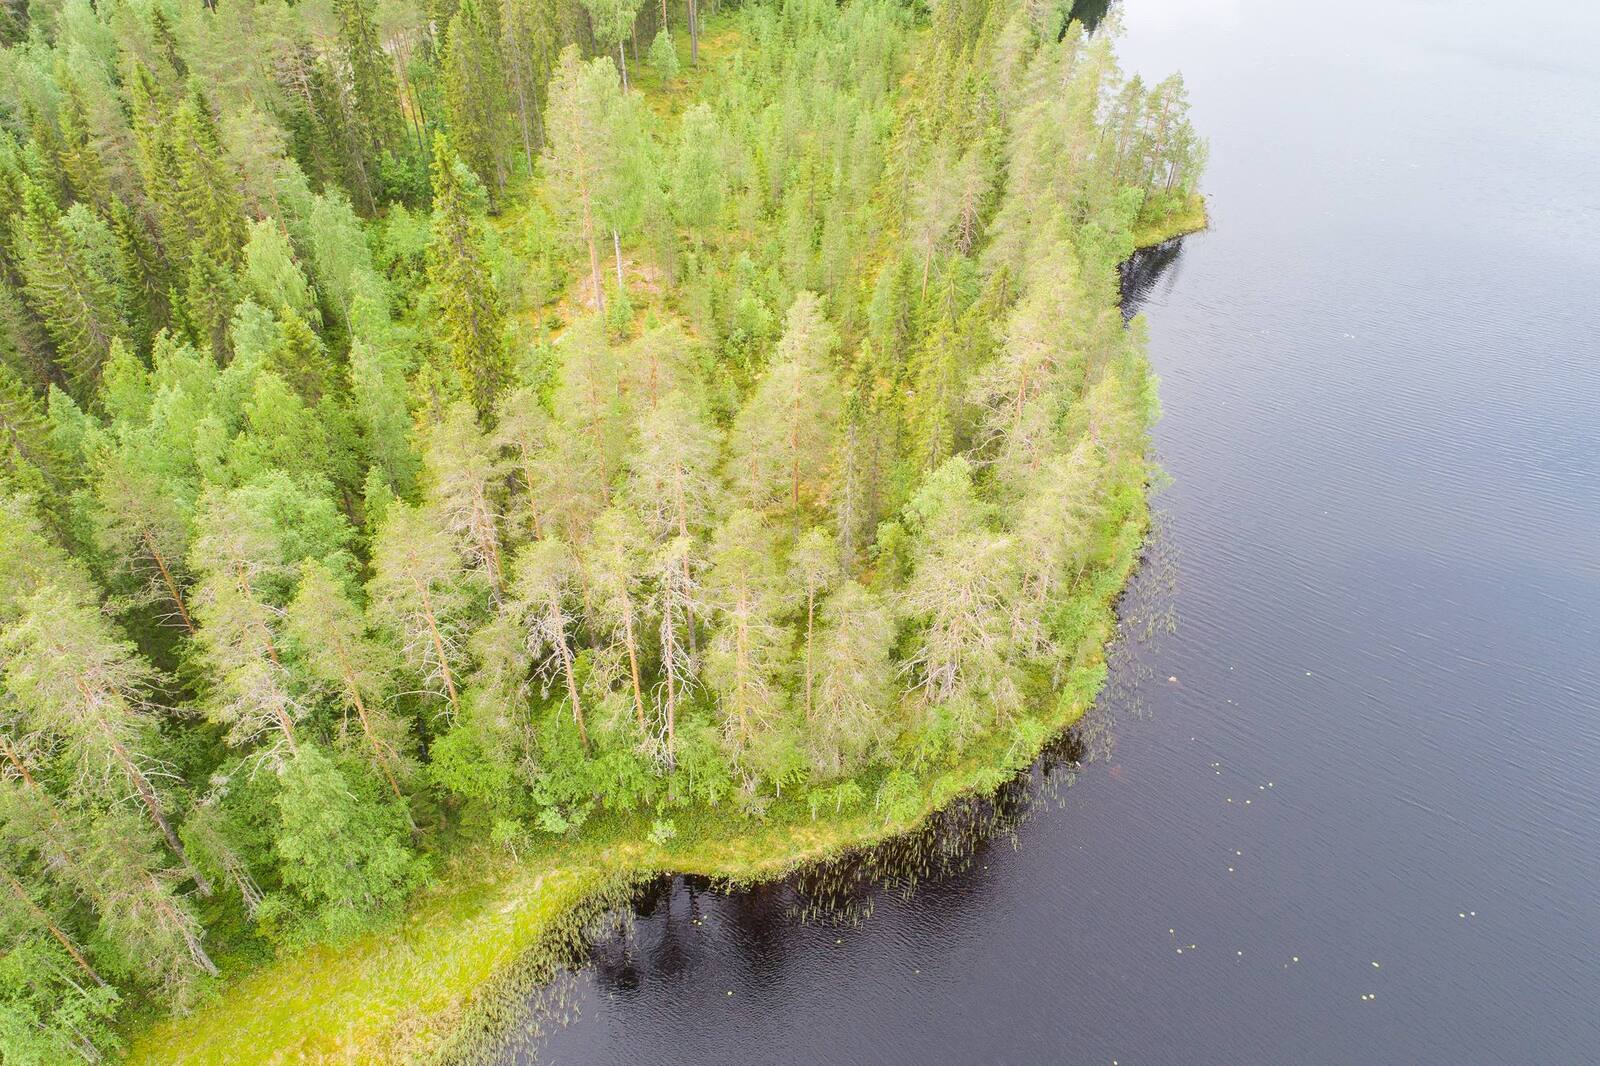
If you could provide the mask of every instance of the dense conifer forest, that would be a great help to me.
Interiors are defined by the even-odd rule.
[[[981,740],[1032,756],[1047,732],[1037,709],[1092,697],[1109,566],[1141,531],[1153,391],[1140,326],[1119,314],[1115,271],[1136,240],[1194,212],[1202,155],[1177,77],[1151,85],[1118,72],[1111,24],[1089,37],[1057,2],[867,0],[672,0],[8,0],[0,9],[0,884],[0,1063],[117,1059],[133,1021],[189,1011],[269,959],[387,925],[462,853],[558,849],[609,823],[666,843],[712,813],[722,834],[746,825],[918,809],[923,788]]]

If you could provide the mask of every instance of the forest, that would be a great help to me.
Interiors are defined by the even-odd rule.
[[[1032,753],[1066,680],[1099,652],[1086,635],[1107,602],[1106,563],[1144,501],[1155,396],[1139,321],[1123,322],[1116,271],[1143,233],[1193,211],[1205,148],[1190,126],[1182,81],[1124,77],[1113,56],[1114,19],[1089,36],[1060,3],[999,0],[686,0],[8,0],[0,9],[0,885],[0,1063],[116,1060],[135,1020],[189,1011],[265,960],[389,924],[464,851],[558,848],[620,815],[662,843],[710,811],[721,828],[916,808],[923,787],[983,739]]]

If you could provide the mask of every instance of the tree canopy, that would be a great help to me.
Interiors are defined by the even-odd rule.
[[[65,2],[0,10],[0,816],[0,1064],[98,1060],[119,1051],[119,1018],[183,1009],[275,948],[344,940],[395,919],[414,890],[470,848],[564,847],[600,815],[639,818],[659,838],[696,813],[737,824],[900,803],[910,775],[940,775],[986,742],[1015,747],[1103,637],[1090,621],[1143,518],[1146,428],[1156,409],[1140,324],[1119,314],[1116,265],[1134,250],[1134,232],[1191,205],[1204,156],[1177,76],[1149,86],[1117,69],[1111,19],[1093,36],[1040,5],[974,0],[923,7],[894,0],[748,0],[711,11],[635,0],[141,4]]]

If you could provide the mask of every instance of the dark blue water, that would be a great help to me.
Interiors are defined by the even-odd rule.
[[[1155,441],[1173,483],[1159,498],[1164,530],[1128,606],[1139,619],[1172,608],[1178,627],[1125,650],[1077,783],[917,887],[859,892],[856,924],[797,919],[806,885],[721,895],[678,883],[646,902],[631,937],[604,942],[569,991],[579,1017],[537,1043],[540,1060],[564,1063],[1576,1063],[1600,1061],[1600,57],[1600,9],[1578,1],[1128,0],[1123,59],[1148,76],[1182,68],[1210,146],[1211,231],[1136,264],[1131,298],[1149,317],[1166,414]]]

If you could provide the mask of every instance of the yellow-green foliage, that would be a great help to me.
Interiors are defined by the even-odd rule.
[[[254,1061],[395,1062],[475,1057],[513,1020],[528,989],[569,959],[582,921],[623,898],[628,887],[663,872],[703,875],[731,885],[778,878],[905,834],[964,795],[994,789],[996,770],[1013,771],[1029,766],[1050,740],[1085,714],[1105,677],[1104,650],[1115,629],[1115,601],[1136,564],[1148,523],[1142,467],[1131,465],[1125,471],[1132,505],[1104,534],[1095,564],[1095,592],[1074,662],[1057,699],[1030,714],[1040,727],[1021,748],[1010,733],[997,731],[970,746],[957,764],[918,784],[918,805],[895,819],[871,808],[816,817],[797,799],[765,823],[731,834],[724,815],[678,816],[678,836],[664,845],[650,844],[648,820],[636,817],[593,823],[587,837],[514,857],[484,846],[459,855],[398,926],[334,947],[318,947],[285,957],[237,981],[192,1015],[158,1022],[135,1035],[128,1055],[131,1064],[229,1065]]]
[[[1209,221],[1203,196],[1195,192],[1187,201],[1168,213],[1152,217],[1140,216],[1133,231],[1133,237],[1136,248],[1148,248],[1185,235],[1202,231],[1208,227]]]

